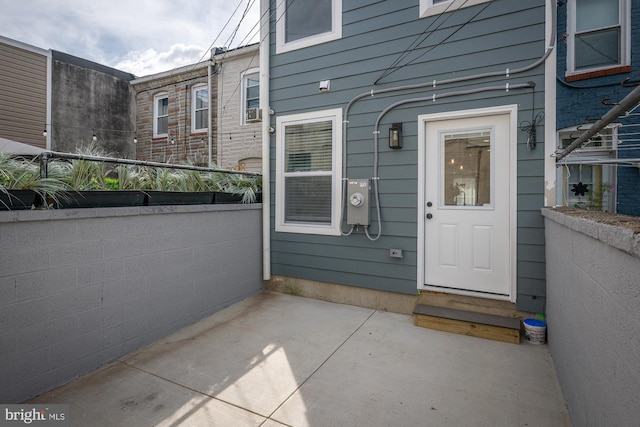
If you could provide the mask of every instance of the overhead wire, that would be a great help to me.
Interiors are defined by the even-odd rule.
[[[427,26],[423,32],[416,36],[414,40],[392,63],[389,67],[387,67],[373,84],[376,85],[381,80],[395,71],[389,71],[397,65],[420,45],[444,24],[448,20],[455,14],[446,14],[446,13],[454,2],[450,2],[446,7],[444,11],[440,14]],[[432,26],[443,16],[445,16],[445,18],[434,30],[426,34]],[[418,41],[425,33],[426,35],[422,40]],[[465,0],[464,4],[461,7],[469,1]]]
[[[492,4],[494,0],[491,0],[484,5],[481,9],[468,20],[460,26],[443,40],[437,44],[428,49],[404,65],[405,66],[410,65],[437,47],[441,46],[443,44],[463,28],[470,23]]]

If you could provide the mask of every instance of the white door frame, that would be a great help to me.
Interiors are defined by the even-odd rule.
[[[470,291],[458,290],[445,290],[438,288],[438,291],[465,295],[480,296],[484,298],[501,299],[506,299],[512,302],[516,301],[517,290],[516,286],[517,210],[517,117],[518,108],[516,104],[493,107],[419,115],[417,119],[418,129],[418,176],[417,263],[417,290],[429,289],[425,284],[425,225],[426,205],[425,196],[426,174],[426,124],[430,122],[453,119],[509,114],[509,138],[510,142],[509,149],[509,224],[510,246],[509,251],[510,257],[509,264],[511,284],[510,289],[510,295],[506,297],[482,294]]]

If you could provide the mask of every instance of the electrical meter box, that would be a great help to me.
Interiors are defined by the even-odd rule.
[[[370,195],[371,187],[369,179],[348,179],[347,192],[347,224],[352,225],[369,225],[370,223],[369,217],[370,209]]]

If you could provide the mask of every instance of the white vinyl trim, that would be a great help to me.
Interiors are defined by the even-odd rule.
[[[341,212],[342,168],[340,167],[342,159],[342,128],[341,124],[342,112],[341,108],[318,111],[276,117],[276,149],[275,192],[276,196],[275,213],[275,231],[308,234],[335,235],[341,235],[339,221]],[[285,130],[287,126],[306,122],[311,123],[330,120],[332,123],[332,196],[331,223],[326,225],[311,223],[285,223],[285,182],[284,171],[285,159],[284,140]]]
[[[509,222],[510,248],[508,252],[510,256],[509,262],[511,283],[509,296],[505,297],[501,296],[460,290],[448,290],[448,292],[457,294],[481,296],[485,298],[504,299],[515,302],[517,295],[517,272],[516,265],[517,229],[517,145],[517,115],[518,109],[516,104],[492,107],[421,115],[417,116],[418,130],[418,210],[417,223],[418,227],[417,264],[417,290],[428,289],[425,285],[425,229],[424,220],[426,213],[425,191],[426,187],[426,124],[430,122],[453,119],[471,118],[495,115],[509,114],[509,140],[511,141],[509,157],[509,179],[510,183],[509,194],[510,205]]]
[[[445,12],[454,11],[463,8],[486,2],[491,0],[454,0],[442,2],[434,4],[433,0],[420,0],[419,9],[419,17],[422,18],[440,14]]]
[[[331,31],[311,36],[290,42],[285,42],[286,4],[287,0],[277,0],[276,5],[276,54],[287,52],[342,38],[342,0],[332,0],[332,27]]]

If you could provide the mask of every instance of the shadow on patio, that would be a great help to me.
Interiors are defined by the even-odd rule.
[[[62,387],[33,399],[31,403],[68,403],[70,425],[115,426],[127,425],[268,426],[387,426],[410,425],[449,426],[566,426],[570,425],[547,345],[513,345],[415,327],[410,316],[286,295],[266,291],[218,312],[191,326]]]

